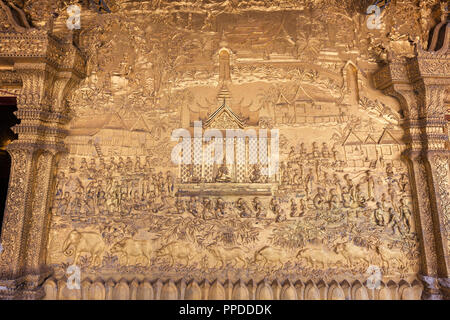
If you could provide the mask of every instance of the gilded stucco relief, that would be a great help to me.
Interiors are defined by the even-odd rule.
[[[366,10],[371,1],[336,0],[236,1],[107,1],[108,10],[80,1],[0,1],[1,57],[14,57],[24,42],[30,43],[20,57],[47,58],[46,64],[16,63],[0,71],[0,84],[18,96],[19,117],[24,120],[17,130],[20,139],[9,147],[13,160],[12,175],[2,241],[6,248],[0,266],[10,265],[0,281],[18,278],[16,288],[21,287],[23,269],[33,273],[33,283],[23,296],[64,299],[419,299],[421,295],[435,297],[448,281],[448,154],[440,150],[449,145],[443,120],[449,57],[436,35],[447,19],[447,8],[436,0],[390,1],[383,10],[378,28],[369,28]],[[192,150],[182,155],[195,160],[190,164],[176,164],[172,153],[178,141],[171,136],[177,128],[190,132],[235,129],[253,130],[268,143],[262,147],[272,151],[266,164],[261,157],[261,146],[248,139],[232,139],[234,148],[245,152],[234,156],[235,163],[211,164],[210,143],[192,139]],[[68,6],[77,3],[82,9],[81,30],[67,31]],[[81,267],[81,290],[68,289],[68,267]],[[369,278],[375,267],[382,273],[376,290],[369,290]],[[263,174],[279,158],[276,172]],[[10,35],[26,32],[28,40]],[[18,193],[28,194],[23,200],[14,199]],[[256,164],[249,160],[258,153]]]
[[[401,154],[404,149],[398,102],[371,89],[365,72],[339,54],[339,49],[321,47],[329,39],[321,28],[314,31],[327,39],[309,39],[306,48],[304,26],[291,14],[280,14],[267,20],[249,14],[242,18],[229,15],[220,19],[220,32],[181,29],[157,23],[145,24],[140,16],[132,20],[107,20],[102,27],[82,34],[80,41],[96,49],[88,62],[90,74],[68,101],[74,116],[66,142],[70,152],[59,161],[47,260],[62,277],[68,265],[79,264],[86,277],[139,276],[155,279],[238,279],[259,281],[263,279],[365,280],[367,268],[371,265],[380,266],[384,281],[413,278],[418,269],[418,241],[415,229],[407,168]],[[280,163],[278,173],[264,178],[256,167],[246,163],[242,176],[237,175],[238,168],[209,167],[204,163],[190,170],[171,163],[170,154],[174,144],[169,137],[174,128],[189,128],[198,120],[206,121],[211,128],[280,129]],[[228,113],[219,113],[215,119],[210,118],[225,102]]]

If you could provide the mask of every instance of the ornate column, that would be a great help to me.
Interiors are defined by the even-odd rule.
[[[0,256],[0,298],[38,299],[44,296],[41,284],[53,272],[46,265],[45,261],[50,213],[49,207],[53,194],[55,162],[59,154],[66,151],[63,141],[67,134],[65,126],[69,120],[68,111],[65,106],[65,99],[75,85],[84,77],[85,67],[85,60],[79,51],[70,43],[61,42],[46,32],[34,29],[29,29],[22,33],[0,33],[0,43],[5,44],[0,47],[0,58],[7,58],[12,63],[13,71],[22,79],[22,88],[17,100],[17,116],[22,122],[13,129],[19,138],[8,146],[8,151],[11,155],[12,165],[1,242],[4,249]]]
[[[401,105],[404,117],[405,140],[408,146],[405,155],[409,163],[410,177],[415,205],[417,230],[421,243],[421,276],[424,286],[423,299],[449,299],[449,275],[450,271],[449,250],[449,227],[450,206],[449,189],[449,162],[448,139],[446,125],[444,96],[450,85],[450,54],[445,47],[438,51],[427,52],[418,47],[415,58],[402,58],[393,56],[391,61],[374,74],[374,83],[377,88],[398,99]]]
[[[414,84],[418,97],[420,122],[416,130],[425,142],[423,146],[428,185],[430,193],[431,210],[433,219],[437,253],[437,286],[444,298],[450,299],[450,259],[449,254],[450,238],[450,182],[449,159],[450,152],[448,142],[445,99],[446,91],[450,89],[450,53],[448,47],[437,52],[429,52],[418,49],[417,65],[411,65],[410,69],[418,70],[420,74],[415,74]]]

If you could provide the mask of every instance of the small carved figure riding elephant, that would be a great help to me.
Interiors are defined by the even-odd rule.
[[[66,256],[70,256],[74,255],[74,265],[78,262],[79,258],[82,253],[90,253],[92,260],[92,265],[97,266],[101,265],[101,256],[105,248],[105,244],[102,238],[98,233],[94,232],[80,232],[74,229],[68,236],[63,245],[63,252]]]

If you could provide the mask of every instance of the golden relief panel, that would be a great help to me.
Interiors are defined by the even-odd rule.
[[[81,266],[83,278],[135,277],[178,280],[227,279],[248,281],[298,279],[307,280],[365,281],[369,266],[379,266],[385,282],[414,278],[419,268],[418,237],[414,222],[408,169],[402,157],[405,148],[398,102],[373,89],[366,75],[372,66],[366,51],[357,67],[336,43],[351,35],[332,32],[315,18],[310,17],[312,34],[292,15],[264,15],[272,20],[263,24],[259,13],[240,19],[230,13],[217,18],[214,29],[202,27],[197,17],[189,23],[189,16],[172,16],[187,23],[182,29],[163,22],[144,23],[144,17],[105,19],[101,26],[80,32],[80,45],[90,54],[89,75],[68,101],[73,115],[66,141],[69,151],[58,163],[47,257],[47,263],[55,268],[57,278],[63,278],[69,265]],[[262,177],[258,165],[227,166],[200,164],[180,167],[171,161],[171,152],[176,143],[170,139],[173,130],[179,128],[191,129],[194,121],[207,121],[209,128],[279,129],[279,161],[278,171],[271,177]],[[225,102],[231,113],[214,114]],[[359,51],[350,39],[352,50]],[[278,21],[275,30],[270,22]]]

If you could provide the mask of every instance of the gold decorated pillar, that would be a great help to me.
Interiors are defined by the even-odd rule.
[[[449,159],[447,127],[445,116],[445,94],[450,84],[450,56],[445,48],[438,52],[427,52],[418,47],[415,58],[402,58],[393,56],[389,64],[384,65],[379,71],[374,74],[374,82],[377,88],[398,99],[401,105],[404,117],[405,141],[408,146],[405,155],[408,160],[416,215],[415,214],[418,235],[421,241],[421,262],[420,275],[424,286],[423,299],[449,299],[449,276],[450,272],[449,249],[449,218],[450,214],[449,181]]]
[[[0,256],[0,298],[13,299],[37,299],[43,297],[44,293],[41,284],[52,272],[45,261],[50,213],[49,205],[53,196],[54,173],[56,160],[60,153],[65,152],[64,139],[68,133],[65,127],[69,120],[65,99],[77,83],[84,77],[85,63],[83,56],[71,43],[62,42],[45,32],[34,29],[18,34],[0,33],[0,42],[8,44],[0,47],[0,58],[8,57],[12,70],[20,77],[22,84],[21,91],[17,98],[17,117],[22,122],[12,129],[18,134],[18,140],[13,141],[7,148],[12,160],[10,180],[3,223],[1,243],[4,249]]]

